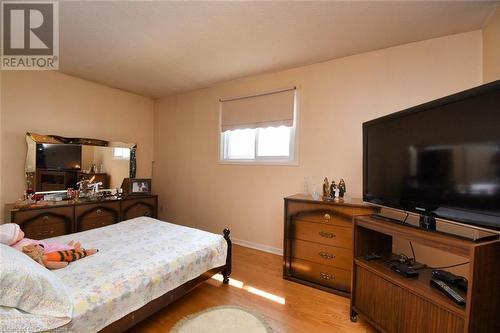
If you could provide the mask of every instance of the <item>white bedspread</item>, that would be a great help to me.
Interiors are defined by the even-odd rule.
[[[74,302],[73,320],[57,330],[72,332],[95,332],[171,290],[211,269],[226,264],[227,244],[222,236],[145,217],[141,217],[105,227],[74,234],[48,239],[52,241],[66,243],[72,240],[79,240],[85,248],[99,248],[99,253],[70,264],[67,268],[54,271],[64,282]]]

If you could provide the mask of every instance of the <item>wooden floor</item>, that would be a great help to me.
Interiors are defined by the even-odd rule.
[[[203,310],[209,307],[223,305],[235,305],[247,308],[262,315],[266,319],[276,332],[338,333],[347,332],[376,332],[364,322],[351,323],[349,319],[349,299],[334,295],[282,279],[282,257],[275,255],[235,245],[233,249],[233,272],[231,276],[232,280],[230,285],[224,285],[219,281],[213,278],[204,283],[184,297],[133,328],[128,332],[147,332],[151,333],[168,332],[175,323],[187,315]]]

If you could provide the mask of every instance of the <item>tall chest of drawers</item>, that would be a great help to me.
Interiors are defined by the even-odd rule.
[[[286,279],[345,296],[350,296],[351,276],[353,261],[353,225],[352,221],[354,216],[372,214],[376,209],[365,204],[359,199],[332,201],[315,200],[309,195],[295,195],[285,198],[284,225],[284,246],[283,277]]]

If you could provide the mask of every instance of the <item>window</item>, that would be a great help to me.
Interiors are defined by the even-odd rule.
[[[290,154],[290,135],[291,127],[281,126],[279,127],[261,128],[257,129],[257,155],[261,157],[288,157]]]
[[[279,127],[274,127],[251,129],[240,129],[224,132],[223,137],[225,151],[224,152],[224,160],[258,160],[265,161],[274,160],[284,162],[290,161],[290,152],[293,148],[290,147],[291,141],[291,135],[292,127],[281,126]]]
[[[248,97],[225,100],[221,100],[221,125],[220,158],[221,163],[268,164],[296,164],[295,148],[296,116],[296,102],[295,89],[286,89],[288,90]]]
[[[228,159],[255,159],[255,151],[256,129],[239,129],[231,131],[226,131],[224,135],[226,151],[225,156]]]
[[[116,159],[130,159],[130,150],[129,148],[125,148],[115,147],[113,150],[113,158]]]

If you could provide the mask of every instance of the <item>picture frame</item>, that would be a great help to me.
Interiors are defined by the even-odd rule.
[[[123,195],[128,196],[138,195],[136,196],[144,195],[152,195],[151,186],[151,179],[145,178],[124,178],[123,182],[121,187],[123,192]]]

